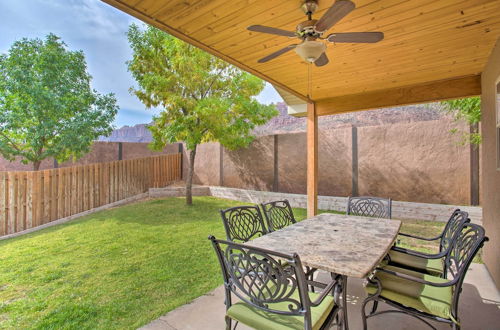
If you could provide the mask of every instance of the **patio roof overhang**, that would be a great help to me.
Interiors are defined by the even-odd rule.
[[[332,28],[328,32],[367,31],[382,31],[386,38],[377,44],[329,44],[327,52],[331,63],[319,68],[313,66],[312,99],[316,104],[318,116],[374,108],[425,102],[476,95],[480,95],[480,75],[500,32],[500,1],[490,0],[406,0],[356,0],[356,9]],[[308,100],[307,65],[292,51],[266,63],[258,63],[257,60],[274,51],[298,41],[297,39],[264,34],[247,31],[247,27],[254,24],[266,25],[294,31],[296,25],[306,19],[300,8],[301,0],[252,1],[239,1],[213,0],[209,1],[179,0],[168,1],[148,0],[102,0],[113,6],[225,60],[272,83],[279,91],[289,105],[303,104]],[[318,10],[313,17],[320,17],[334,0],[320,0]],[[305,106],[299,107],[297,115],[305,115]]]
[[[481,95],[482,115],[481,131],[483,138],[481,163],[483,222],[491,240],[486,247],[484,255],[486,265],[500,288],[500,263],[497,258],[500,244],[500,190],[500,112],[497,108],[500,76],[500,0],[354,0],[357,8],[328,32],[382,31],[386,38],[377,44],[347,44],[329,45],[327,53],[331,63],[320,68],[313,67],[312,96],[308,99],[307,65],[292,51],[266,63],[257,63],[258,59],[297,41],[289,38],[250,32],[246,28],[251,25],[260,24],[293,31],[296,25],[306,19],[300,10],[301,0],[232,0],[101,0],[237,66],[273,84],[284,98],[297,111],[296,115],[307,115],[307,174],[308,216],[316,215],[318,198],[318,116],[353,111]],[[319,8],[314,17],[320,17],[335,0],[319,0]]]

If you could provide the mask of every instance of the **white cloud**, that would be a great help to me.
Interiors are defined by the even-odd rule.
[[[24,37],[31,38],[42,38],[51,32],[57,35],[73,50],[83,50],[88,64],[88,71],[93,76],[92,86],[101,93],[115,93],[120,107],[124,109],[123,113],[120,117],[119,122],[133,125],[140,122],[141,118],[148,119],[151,115],[151,110],[146,110],[143,104],[134,96],[127,91],[135,83],[131,75],[127,70],[125,62],[131,58],[132,53],[128,45],[126,34],[129,25],[133,22],[140,23],[136,19],[98,0],[0,0],[0,53],[8,50],[13,42]],[[282,100],[269,83],[258,98],[263,103],[277,102]]]

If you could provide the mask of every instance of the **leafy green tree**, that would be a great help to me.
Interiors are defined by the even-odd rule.
[[[133,53],[133,59],[128,62],[128,67],[139,86],[130,90],[148,107],[162,107],[162,112],[154,118],[153,123],[149,128],[153,136],[152,148],[157,150],[163,148],[168,143],[183,141],[189,151],[189,168],[186,181],[186,204],[192,205],[191,191],[196,149],[199,144],[216,140],[229,149],[234,149],[247,146],[253,139],[252,130],[258,125],[263,124],[277,114],[275,107],[261,104],[253,97],[262,91],[264,84],[262,80],[239,69],[154,27],[141,28],[136,25],[131,25],[128,32],[128,37]]]
[[[471,143],[469,144],[477,145],[481,144],[482,139],[478,129],[478,125],[481,119],[481,101],[480,97],[468,97],[470,98],[465,98],[443,101],[441,104],[444,110],[454,116],[455,120],[463,120],[472,125],[473,129],[472,132],[462,132],[462,144]],[[451,133],[459,133],[458,129],[454,129]]]
[[[42,160],[48,157],[53,157],[61,162],[73,158],[78,158],[89,151],[94,140],[102,135],[109,135],[113,128],[111,124],[117,112],[116,100],[113,94],[101,95],[90,87],[91,77],[87,72],[83,51],[69,51],[61,40],[53,34],[48,34],[45,39],[23,39],[14,43],[6,54],[0,55],[0,154],[11,161],[20,156],[22,163],[33,163],[33,170],[38,170]]]

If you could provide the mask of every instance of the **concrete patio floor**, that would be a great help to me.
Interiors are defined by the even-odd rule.
[[[462,330],[479,330],[500,329],[500,294],[493,282],[485,266],[481,264],[473,264],[467,273],[460,301],[459,314],[462,324]],[[217,330],[225,328],[224,317],[225,312],[223,287],[222,286],[209,293],[196,299],[190,303],[179,307],[140,329],[145,330],[188,330],[192,329]],[[415,318],[399,314],[385,314],[367,320],[369,329],[401,329],[410,330],[430,329],[424,324]],[[362,279],[348,279],[348,297],[349,327],[354,330],[362,329],[360,312],[361,304],[366,295],[362,286]],[[451,329],[448,325],[435,322],[430,322],[438,329]],[[379,310],[388,309],[386,304],[381,304]],[[249,329],[242,325],[238,325],[236,329]],[[320,272],[319,279],[329,275]]]

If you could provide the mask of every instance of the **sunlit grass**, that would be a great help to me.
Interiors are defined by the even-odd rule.
[[[95,213],[66,224],[56,226],[16,238],[0,242],[0,327],[20,329],[30,328],[49,329],[132,329],[141,326],[213,289],[222,283],[219,267],[214,253],[207,238],[211,234],[221,238],[225,237],[218,210],[245,203],[209,197],[194,197],[194,206],[187,208],[183,198],[172,198],[148,200]],[[444,224],[429,222],[404,222],[403,231],[427,235],[439,233]],[[307,216],[305,209],[293,209],[299,221]]]

